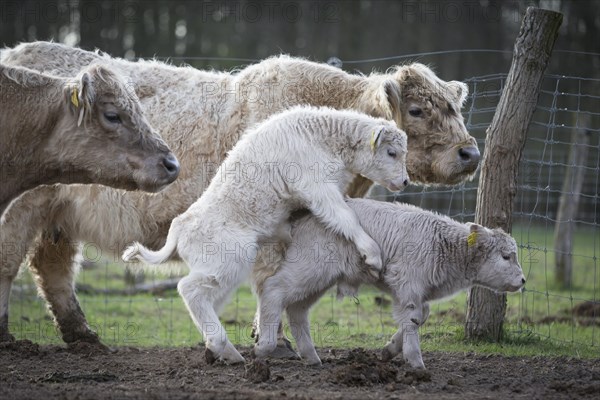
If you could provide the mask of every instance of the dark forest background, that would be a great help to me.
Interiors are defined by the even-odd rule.
[[[323,61],[334,56],[346,61],[449,50],[451,54],[425,57],[425,61],[434,64],[441,76],[457,79],[508,69],[512,47],[524,12],[529,5],[561,11],[565,17],[555,49],[588,52],[600,52],[600,2],[584,0],[512,1],[491,0],[433,1],[358,0],[340,1],[262,1],[124,0],[2,0],[0,4],[0,44],[11,47],[22,41],[53,40],[90,49],[100,48],[112,55],[132,59],[139,57],[170,57],[174,63],[186,62],[198,67],[230,68],[275,54],[286,53]],[[600,68],[600,58],[564,53],[554,59],[549,72],[574,74],[589,77],[597,75]],[[369,70],[373,68],[386,69],[390,61],[350,64],[352,69]],[[455,53],[451,50],[506,50],[505,54],[479,52]],[[240,59],[226,61],[222,58]]]
[[[592,138],[587,167],[581,213],[589,218],[599,218],[598,181],[600,119],[600,1],[564,0],[503,1],[499,0],[404,1],[382,0],[312,1],[236,0],[232,1],[144,0],[1,0],[0,5],[0,45],[13,46],[23,41],[53,40],[91,50],[98,48],[114,56],[130,59],[155,57],[177,64],[187,63],[199,68],[232,69],[281,52],[324,62],[334,56],[342,60],[344,70],[367,73],[374,69],[384,70],[395,64],[418,61],[431,65],[441,78],[466,80],[473,94],[463,112],[483,151],[485,130],[493,115],[512,56],[512,50],[526,7],[533,6],[560,11],[564,18],[547,73],[551,77],[545,80],[525,151],[521,175],[520,211],[529,216],[538,206],[541,191],[547,194],[545,216],[551,217],[556,210],[565,171],[572,131],[583,111],[591,116]],[[421,188],[411,188],[404,193],[402,199],[453,215],[474,211],[476,180],[458,195],[444,191],[428,197],[416,197]]]

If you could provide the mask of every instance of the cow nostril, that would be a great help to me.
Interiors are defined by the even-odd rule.
[[[403,182],[403,184],[405,187],[408,186],[409,182],[408,178],[407,180],[406,178]]]
[[[526,282],[525,278],[522,278],[521,282],[523,283],[521,284],[525,284]]]
[[[170,154],[163,158],[163,165],[167,171],[171,176],[175,175],[175,176],[179,173],[180,165],[178,161],[174,155]]]
[[[471,163],[478,163],[480,158],[480,153],[477,147],[473,146],[466,146],[468,147],[463,147],[459,148],[458,153],[459,156],[463,161]]]

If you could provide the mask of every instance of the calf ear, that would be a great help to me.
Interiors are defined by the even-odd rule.
[[[370,145],[371,150],[374,154],[380,145],[383,139],[385,129],[386,128],[382,126],[377,128],[371,132]]]
[[[470,232],[467,238],[467,243],[468,247],[472,247],[476,245],[478,241],[480,234],[484,230],[482,226],[474,223],[467,223]]]
[[[86,71],[81,75],[79,84],[81,88],[81,100],[83,107],[88,108],[92,106],[90,105],[94,102],[95,94],[93,85],[94,79],[91,73]]]

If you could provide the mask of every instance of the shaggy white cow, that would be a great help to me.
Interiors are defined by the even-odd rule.
[[[150,120],[177,155],[181,164],[181,175],[169,188],[155,195],[126,192],[94,185],[58,186],[27,192],[4,213],[2,227],[6,246],[0,248],[0,341],[13,340],[8,328],[8,295],[13,281],[25,259],[38,284],[40,294],[46,301],[65,342],[84,341],[98,343],[98,336],[88,325],[79,305],[73,283],[81,253],[79,243],[91,243],[113,261],[117,261],[126,244],[137,241],[154,248],[163,246],[172,220],[188,208],[203,192],[226,155],[246,129],[274,114],[297,105],[327,106],[338,109],[351,109],[395,121],[408,137],[407,169],[412,183],[431,184],[455,184],[471,177],[478,166],[479,156],[475,140],[466,130],[460,110],[467,94],[467,85],[456,81],[444,81],[423,64],[396,66],[384,74],[357,75],[323,64],[286,56],[273,57],[235,72],[204,71],[188,67],[177,67],[156,61],[131,62],[56,43],[34,42],[1,51],[1,62],[71,77],[92,62],[102,62],[129,77]],[[363,196],[372,183],[364,178],[358,177],[348,189],[351,196]]]
[[[400,328],[383,350],[383,359],[390,359],[402,351],[404,357],[413,368],[424,368],[419,344],[418,327],[427,319],[429,312],[428,302],[452,295],[473,285],[479,285],[498,291],[517,291],[524,285],[525,279],[517,258],[516,241],[500,229],[491,230],[476,224],[461,224],[449,218],[409,205],[388,203],[359,199],[348,199],[347,204],[357,215],[362,227],[380,246],[384,263],[382,279],[373,279],[353,246],[345,239],[328,230],[314,217],[306,216],[294,222],[291,229],[292,240],[288,247],[286,258],[271,277],[272,271],[255,271],[260,312],[260,335],[253,352],[260,357],[268,356],[277,346],[277,332],[283,309],[287,310],[290,327],[302,358],[310,364],[321,364],[311,339],[308,315],[309,308],[333,285],[338,284],[338,295],[355,295],[360,284],[369,283],[393,295],[393,316]]]
[[[325,108],[298,107],[274,116],[245,134],[234,147],[199,200],[172,222],[165,246],[155,253],[137,243],[125,250],[123,260],[128,261],[136,257],[146,263],[157,264],[164,262],[175,252],[189,265],[190,273],[179,282],[178,289],[197,327],[203,333],[207,348],[213,355],[230,363],[243,362],[243,358],[229,341],[215,311],[235,288],[249,275],[255,260],[260,242],[289,238],[289,218],[292,211],[307,207],[325,226],[353,243],[363,260],[379,272],[381,266],[380,247],[361,229],[357,218],[344,201],[344,191],[358,173],[393,190],[400,190],[409,184],[406,169],[406,136],[393,122],[350,111],[341,111]]]

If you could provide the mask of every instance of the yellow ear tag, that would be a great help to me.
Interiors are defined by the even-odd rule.
[[[371,135],[370,144],[371,149],[374,153],[375,149],[375,131],[372,131]]]
[[[78,94],[78,90],[75,86],[75,88],[73,88],[71,96],[71,101],[74,106],[78,108],[79,106]]]
[[[475,245],[477,240],[477,235],[478,235],[476,231],[473,231],[468,235],[467,240],[468,247],[471,247]]]

